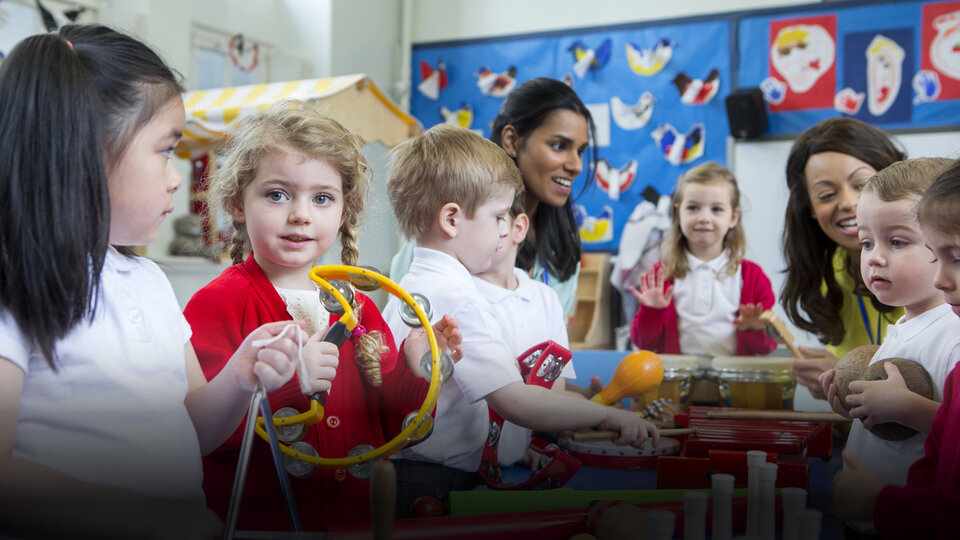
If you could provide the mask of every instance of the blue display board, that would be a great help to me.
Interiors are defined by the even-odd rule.
[[[772,15],[741,17],[738,23],[738,85],[763,89],[768,101],[771,134],[797,134],[821,119],[842,115],[852,116],[885,129],[917,129],[956,126],[960,109],[960,2],[910,2],[858,4],[845,7],[834,5],[814,11],[778,12]]]
[[[671,193],[681,173],[708,160],[725,161],[725,139],[729,131],[723,100],[730,90],[730,23],[726,19],[626,28],[605,29],[464,43],[414,46],[413,55],[414,90],[410,110],[427,128],[445,121],[473,129],[488,138],[491,125],[509,88],[524,81],[542,76],[568,80],[592,113],[598,128],[598,180],[584,190],[586,172],[576,179],[573,189],[575,208],[581,221],[581,236],[585,251],[616,250],[621,229],[649,186],[661,194]]]
[[[729,128],[723,100],[735,88],[761,88],[766,98],[770,135],[796,135],[823,118],[847,114],[886,129],[923,129],[956,127],[960,112],[960,1],[932,2],[879,0],[830,3],[707,17],[437,44],[414,45],[411,111],[427,128],[444,121],[475,129],[486,138],[504,97],[518,83],[541,76],[568,80],[593,113],[599,132],[596,182],[587,182],[585,172],[574,183],[574,198],[585,251],[615,251],[630,213],[643,199],[645,190],[667,195],[674,189],[679,174],[710,159],[724,165]]]

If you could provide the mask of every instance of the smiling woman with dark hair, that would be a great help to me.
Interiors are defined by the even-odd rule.
[[[839,358],[857,346],[881,342],[888,326],[902,316],[902,308],[893,308],[880,303],[865,287],[860,276],[860,248],[856,218],[856,210],[862,187],[875,173],[907,157],[884,133],[865,123],[851,118],[841,117],[824,120],[803,132],[794,143],[785,167],[789,193],[782,246],[786,263],[786,279],[780,299],[787,316],[798,328],[815,334],[826,346],[825,350],[800,347],[808,362],[794,361],[794,370],[800,383],[808,387],[814,397],[824,397],[817,379],[822,372],[833,367]]]

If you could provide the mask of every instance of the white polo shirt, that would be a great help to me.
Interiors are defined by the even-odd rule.
[[[155,263],[143,258],[127,258],[111,248],[106,255],[94,321],[81,323],[56,345],[59,371],[53,371],[36,348],[24,342],[20,329],[6,310],[0,314],[0,355],[20,367],[26,373],[19,408],[13,456],[34,461],[68,476],[94,484],[113,486],[156,497],[203,501],[201,455],[196,431],[184,404],[187,388],[184,347],[192,334],[169,283]]]
[[[885,339],[871,360],[870,365],[888,358],[903,358],[916,361],[923,365],[933,380],[936,401],[942,401],[942,390],[947,376],[960,358],[960,319],[952,311],[948,304],[943,304],[909,320],[899,319],[895,325],[888,327]],[[846,449],[852,456],[877,474],[888,484],[906,485],[908,468],[924,454],[925,433],[919,433],[903,441],[888,441],[875,436],[857,418],[851,427]]]
[[[735,354],[737,343],[737,330],[732,323],[739,309],[741,293],[743,285],[742,274],[739,270],[732,275],[723,275],[730,254],[725,250],[721,255],[711,261],[703,261],[686,252],[688,271],[685,276],[674,281],[673,298],[677,314],[680,351],[688,355],[727,356]]]
[[[523,269],[514,268],[514,273],[518,280],[518,287],[514,290],[502,288],[474,276],[478,292],[488,300],[501,326],[506,342],[516,357],[535,345],[551,340],[564,347],[569,348],[565,317],[557,293],[547,285],[531,279]],[[530,441],[532,431],[505,420],[501,435],[498,450],[498,459],[501,465],[510,466],[521,460]],[[576,378],[572,359],[566,365],[559,376],[571,380]]]
[[[478,292],[473,278],[461,263],[448,254],[428,248],[417,247],[408,273],[398,283],[408,293],[421,293],[429,299],[432,309],[431,324],[447,313],[455,318],[463,337],[462,348],[465,356],[455,365],[453,379],[441,387],[437,404],[433,434],[424,442],[395,454],[398,458],[437,463],[464,471],[474,472],[478,469],[483,445],[487,439],[489,420],[487,403],[482,399],[488,394],[515,382],[522,381],[513,353],[505,342],[500,323],[486,299]],[[399,316],[399,299],[392,297],[383,310],[383,318],[390,327],[398,346],[411,330]]]

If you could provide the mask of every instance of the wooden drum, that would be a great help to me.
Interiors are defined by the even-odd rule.
[[[677,439],[662,436],[657,447],[652,447],[649,440],[640,448],[628,445],[618,445],[609,440],[597,441],[568,441],[566,448],[568,453],[579,460],[584,467],[625,470],[647,470],[656,468],[658,456],[679,454],[680,444]]]
[[[663,379],[660,385],[637,397],[632,405],[633,409],[642,409],[656,400],[662,398],[669,399],[678,407],[685,411],[690,404],[690,399],[696,379],[704,372],[700,365],[700,358],[696,356],[660,354],[663,365]]]
[[[766,409],[785,409],[792,410],[797,380],[791,371],[791,358],[740,356],[716,357],[711,362],[711,373],[716,376],[720,398],[720,405],[726,407]]]

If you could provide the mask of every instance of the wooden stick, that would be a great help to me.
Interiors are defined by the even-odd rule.
[[[812,412],[794,411],[757,410],[753,411],[707,411],[707,418],[714,419],[768,420],[789,421],[822,422],[832,422],[837,423],[850,422],[850,420],[834,412]]]
[[[802,361],[806,361],[805,357],[801,353],[794,344],[794,338],[785,325],[772,310],[766,310],[760,315],[760,319],[778,336],[780,341],[784,344],[791,353],[795,359]]]
[[[388,458],[375,462],[370,483],[371,513],[371,518],[373,529],[373,539],[378,540],[388,540],[392,537],[394,525],[397,490],[397,477],[394,465]]]
[[[573,432],[571,439],[577,441],[587,441],[610,440],[614,440],[620,437],[619,432],[613,431],[588,431],[584,432]],[[659,434],[663,437],[697,434],[698,428],[681,428],[679,429],[663,429],[659,430]]]

